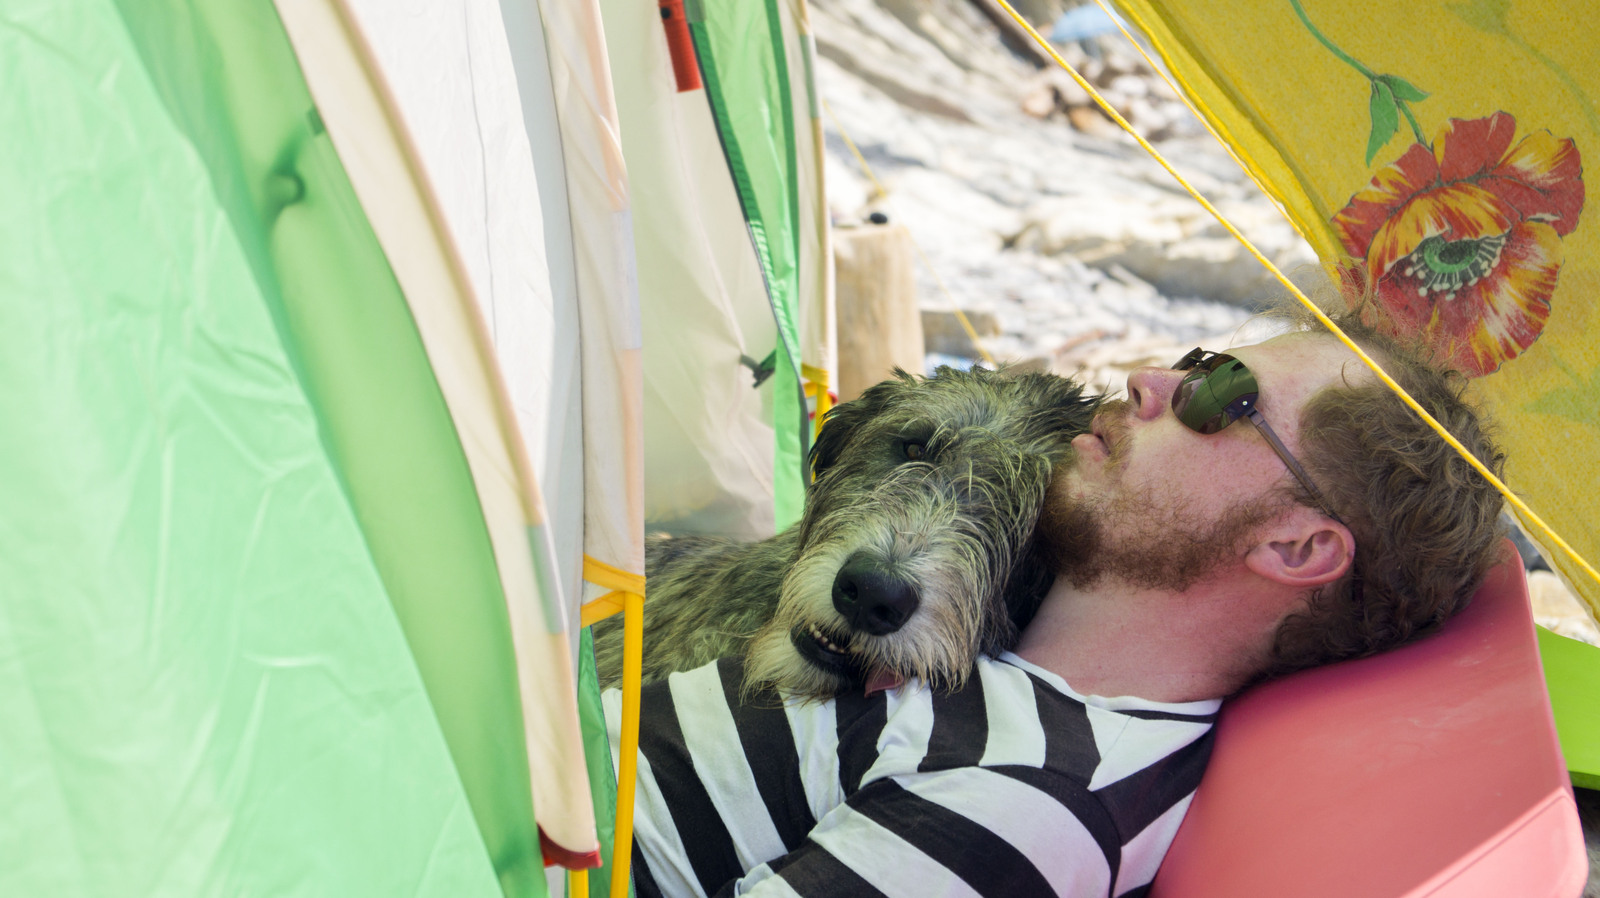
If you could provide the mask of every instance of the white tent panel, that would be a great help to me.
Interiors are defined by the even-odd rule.
[[[742,356],[759,362],[775,347],[776,329],[758,264],[703,91],[678,94],[659,13],[653,5],[608,0],[603,4],[608,45],[632,190],[642,320],[647,337],[644,356],[646,521],[676,532],[709,532],[747,538],[771,536],[774,450],[770,403],[771,381],[758,388]]]
[[[583,398],[579,342],[562,336],[579,333],[578,276],[564,158],[546,36],[535,0],[501,0],[500,7],[516,75],[524,125],[537,177],[544,255],[548,268],[551,303],[550,352],[542,366],[536,358],[502,359],[503,368],[537,380],[541,375],[548,378],[546,414],[543,430],[523,432],[545,500],[563,594],[571,613],[583,590],[585,444],[583,432]]]
[[[635,266],[629,184],[599,9],[594,0],[561,0],[540,3],[549,75],[559,131],[582,342],[585,513],[583,550],[590,558],[633,574],[643,576],[644,490],[642,388],[642,336]],[[517,3],[507,2],[508,22],[521,22],[523,14],[510,12]],[[590,585],[590,596],[602,590]]]

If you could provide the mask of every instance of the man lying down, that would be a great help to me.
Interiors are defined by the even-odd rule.
[[[1075,439],[1076,467],[1054,477],[1044,526],[1056,560],[1057,580],[1013,651],[980,660],[978,674],[953,693],[937,693],[916,680],[871,696],[855,693],[820,703],[741,694],[739,661],[729,659],[652,685],[644,691],[633,869],[640,895],[1126,896],[1144,894],[1184,815],[1210,753],[1212,724],[1223,698],[1260,679],[1392,648],[1432,630],[1463,606],[1499,555],[1501,497],[1341,344],[1311,322],[1293,333],[1219,354],[1195,350],[1171,368],[1139,368],[1127,378],[1127,398],[1105,405],[1090,432]],[[1457,382],[1359,324],[1355,315],[1337,323],[1478,458],[1495,467],[1502,460]],[[620,698],[605,696],[614,756]]]

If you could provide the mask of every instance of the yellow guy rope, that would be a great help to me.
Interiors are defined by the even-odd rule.
[[[1102,110],[1134,138],[1143,149],[1158,163],[1299,301],[1332,333],[1351,350],[1388,386],[1476,470],[1503,495],[1508,502],[1599,584],[1600,574],[1563,539],[1557,534],[1497,477],[1395,382],[1357,345],[1346,335],[1191,184],[1104,99],[1094,87],[1067,63],[1041,35],[1005,0],[995,0],[1091,97]]]
[[[965,314],[956,303],[952,291],[913,237],[911,243],[923,265],[932,275],[952,307],[959,322],[984,360],[993,368],[999,364],[983,346],[979,336]],[[847,133],[827,102],[823,98],[822,106],[828,117],[874,187],[873,199],[886,198],[889,194],[878,180],[862,154]]]
[[[613,591],[581,607],[581,619],[585,626],[609,616],[619,609],[624,613],[624,653],[617,806],[610,889],[610,898],[625,898],[628,892],[633,833],[633,821],[637,768],[643,636],[642,615],[645,598],[645,578],[584,555],[584,580]],[[574,880],[569,883],[577,895],[576,886]]]

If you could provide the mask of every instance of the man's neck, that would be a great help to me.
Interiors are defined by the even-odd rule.
[[[1079,693],[1109,696],[1130,695],[1166,703],[1219,698],[1240,689],[1259,665],[1282,613],[1256,593],[1260,587],[1244,578],[1217,577],[1177,593],[1104,580],[1084,589],[1058,578],[1033,621],[1026,628],[1015,652],[1024,659],[1059,674]]]

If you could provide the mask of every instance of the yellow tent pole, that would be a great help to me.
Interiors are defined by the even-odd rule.
[[[802,376],[806,379],[805,394],[815,399],[815,409],[813,425],[813,438],[819,434],[827,414],[832,409],[833,401],[830,391],[831,385],[828,370],[802,363]]]
[[[610,898],[626,898],[629,890],[639,734],[640,700],[642,673],[643,613],[644,595],[630,592],[624,594],[624,667],[617,809],[610,889]]]
[[[585,555],[583,573],[585,581],[613,589],[608,594],[583,605],[580,611],[582,625],[587,626],[621,610],[624,615],[624,651],[616,823],[612,858],[610,892],[611,898],[627,898],[630,875],[639,734],[640,700],[642,677],[643,616],[646,586],[645,578]],[[575,879],[569,879],[575,894],[587,895],[576,891]],[[585,873],[584,888],[588,885]]]

